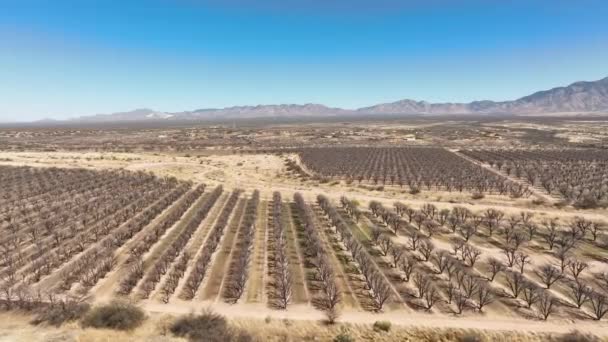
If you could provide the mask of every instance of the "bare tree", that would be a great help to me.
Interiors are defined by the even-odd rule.
[[[531,263],[531,261],[529,255],[524,253],[517,253],[516,258],[516,263],[519,267],[520,269],[520,273],[524,273],[525,266]]]
[[[584,262],[575,259],[571,259],[569,263],[568,264],[568,269],[573,278],[578,282],[580,274],[586,269],[588,268],[588,264]]]
[[[479,249],[475,247],[468,244],[464,244],[462,252],[463,256],[463,260],[468,261],[468,266],[473,268],[476,262],[479,258],[482,253]]]
[[[425,292],[424,297],[426,304],[426,311],[430,311],[435,304],[441,299],[440,295],[436,287],[431,285],[429,289]]]
[[[584,237],[589,230],[593,225],[593,222],[582,217],[575,217],[574,221],[572,224],[579,232],[578,237],[580,238],[584,238]],[[577,236],[575,235],[574,234],[573,238]]]
[[[471,298],[478,290],[480,285],[480,282],[478,278],[474,276],[466,273],[461,282],[461,287],[464,291],[467,296],[467,298]]]
[[[504,216],[504,212],[494,209],[488,209],[484,212],[483,216],[485,220],[485,223],[488,229],[489,235],[490,236],[492,236],[494,231],[499,227],[502,220]]]
[[[376,226],[373,226],[371,229],[371,240],[374,245],[378,245],[379,242],[382,235],[382,232],[380,228]]]
[[[555,267],[549,264],[545,264],[538,269],[536,273],[540,278],[545,285],[548,290],[554,283],[563,278],[563,274]]]
[[[594,315],[594,320],[601,320],[608,311],[608,298],[604,295],[598,292],[594,291],[590,295],[590,305]]]
[[[529,222],[524,224],[524,227],[528,235],[528,240],[531,241],[532,241],[537,232],[538,228],[535,223]]]
[[[440,228],[435,221],[430,220],[426,220],[424,223],[424,227],[426,230],[429,236],[430,237],[432,237],[434,235],[439,232],[439,228]]]
[[[570,257],[569,248],[566,248],[562,246],[561,245],[556,254],[558,258],[560,261],[560,267],[561,273],[564,273],[569,264],[571,260]]]
[[[390,253],[392,257],[393,261],[393,267],[395,267],[396,268],[398,263],[401,259],[405,252],[405,248],[401,247],[403,246],[393,244],[390,249]]]
[[[545,227],[547,232],[543,235],[543,239],[547,242],[549,251],[550,250],[552,250],[556,242],[558,236],[557,225],[557,219],[549,219],[551,220],[546,220],[542,223]]]
[[[503,247],[503,252],[507,258],[507,266],[509,267],[513,267],[514,263],[515,265],[516,257],[516,251],[514,248],[507,246],[505,247]]]
[[[481,313],[482,311],[483,307],[493,302],[495,298],[491,288],[487,283],[483,283],[478,286],[478,288],[476,292],[475,298],[477,302],[477,308]]]
[[[547,290],[541,290],[541,292],[538,299],[538,303],[537,308],[543,319],[543,320],[547,320],[548,317],[553,313],[555,308],[556,300]]]
[[[381,237],[378,245],[379,245],[380,250],[384,256],[388,255],[388,253],[393,245],[393,243],[389,236],[384,236],[382,237]]]
[[[538,301],[541,294],[542,289],[541,289],[535,284],[531,282],[526,282],[522,290],[522,294],[524,299],[527,304],[527,307],[530,308]]]
[[[424,261],[429,261],[431,257],[432,253],[435,248],[434,244],[428,239],[425,239],[420,242],[419,250],[423,257]]]
[[[589,299],[589,295],[592,290],[587,286],[578,281],[572,281],[567,284],[570,290],[570,296],[574,302],[576,306],[580,309],[585,302]]]
[[[457,285],[455,284],[451,281],[447,281],[445,286],[445,290],[447,298],[447,303],[450,304],[451,304],[455,294],[458,289]]]
[[[603,232],[603,225],[599,222],[596,221],[592,223],[589,229],[592,235],[592,241],[595,242],[597,241],[597,237]]]
[[[415,268],[415,262],[414,258],[403,255],[401,259],[398,265],[399,265],[400,270],[404,273],[404,280],[405,282],[409,282],[410,277]]]
[[[418,247],[418,244],[421,238],[420,234],[416,231],[413,232],[409,234],[410,247],[413,251],[417,251]]]
[[[511,291],[513,298],[517,298],[522,290],[523,289],[525,280],[524,276],[520,273],[511,271],[507,271],[505,275],[506,282],[508,286],[508,287]]]
[[[455,304],[456,308],[456,312],[457,314],[461,314],[468,304],[468,298],[462,291],[458,290],[454,292],[453,301]]]
[[[391,290],[390,286],[386,282],[384,278],[381,274],[376,272],[372,277],[372,285],[371,287],[375,304],[377,310],[382,310],[383,306],[387,300],[391,297]]]
[[[436,253],[432,259],[433,263],[437,269],[437,273],[442,274],[446,269],[449,266],[450,258],[447,251],[441,251],[437,253]]]
[[[489,281],[493,281],[498,273],[504,271],[506,267],[505,266],[501,261],[496,258],[493,257],[488,260],[488,264],[487,266],[488,270],[490,273]]]
[[[459,227],[459,232],[465,240],[466,241],[468,242],[471,237],[476,233],[475,227],[471,224],[464,224]]]
[[[431,285],[431,281],[430,277],[419,272],[414,275],[413,279],[414,283],[415,286],[418,291],[418,298],[423,298],[425,294],[429,289]]]
[[[427,219],[434,220],[436,215],[438,211],[437,207],[435,205],[428,203],[426,204],[424,204],[421,208],[421,212]]]

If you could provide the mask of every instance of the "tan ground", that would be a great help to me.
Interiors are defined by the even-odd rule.
[[[334,200],[343,195],[359,200],[364,207],[371,200],[378,200],[389,208],[396,199],[417,207],[425,203],[432,203],[441,208],[451,208],[457,205],[467,207],[474,211],[480,211],[490,207],[500,209],[508,214],[517,214],[523,210],[536,212],[536,219],[551,217],[571,218],[578,215],[607,222],[607,210],[578,211],[572,208],[557,209],[550,205],[533,205],[531,199],[512,199],[503,196],[489,195],[480,200],[472,200],[470,194],[424,191],[416,196],[396,187],[385,187],[384,191],[375,191],[342,182],[319,183],[311,180],[303,181],[285,171],[284,158],[273,155],[208,155],[203,157],[164,154],[88,153],[74,153],[54,152],[50,153],[0,152],[1,164],[16,165],[71,167],[82,167],[98,169],[111,168],[150,171],[162,176],[174,176],[180,179],[203,182],[211,186],[222,183],[226,191],[236,187],[248,190],[259,189],[264,203],[271,198],[273,191],[280,191],[286,201],[291,200],[294,192],[301,192],[307,200],[314,201],[318,193],[324,193]],[[248,283],[249,291],[237,305],[229,305],[219,300],[223,278],[229,265],[231,248],[238,226],[227,227],[224,238],[214,257],[213,265],[200,288],[200,292],[195,301],[182,301],[174,297],[169,304],[163,304],[152,298],[141,303],[150,313],[169,314],[190,313],[210,304],[217,311],[230,317],[251,318],[271,317],[272,319],[319,320],[325,317],[310,304],[291,304],[287,311],[272,310],[262,301],[266,294],[263,290],[266,263],[262,250],[256,250],[253,263],[256,267],[253,273],[257,281]],[[573,328],[573,321],[562,318],[551,319],[547,322],[525,319],[517,315],[507,314],[500,308],[489,310],[484,314],[468,313],[460,317],[443,314],[431,314],[410,310],[388,310],[384,313],[378,314],[350,308],[359,308],[358,299],[353,295],[346,302],[347,309],[342,313],[341,320],[348,323],[362,324],[377,320],[389,320],[395,324],[410,326],[422,326],[436,328],[459,328],[472,329],[482,327],[489,330],[523,330],[531,332],[567,332]],[[608,336],[608,324],[604,322],[577,321],[575,327],[581,330]],[[92,291],[102,296],[97,300],[106,300],[111,294],[112,288],[107,277]],[[501,253],[496,247],[474,238],[471,242],[484,251],[484,258]],[[296,297],[300,303],[311,298],[302,275],[297,277],[301,283]],[[352,292],[347,276],[339,268],[337,275],[345,293]],[[298,244],[289,247],[295,253],[289,260],[298,260]],[[116,280],[120,271],[109,274],[109,278]],[[597,262],[592,264],[593,269],[603,267]],[[256,241],[256,246],[263,244],[264,239]],[[240,205],[241,211],[244,204],[243,200]]]
[[[356,341],[379,341],[383,342],[394,341],[455,341],[458,336],[474,334],[485,337],[484,341],[509,341],[520,342],[547,341],[547,335],[534,332],[525,333],[511,332],[507,333],[487,331],[482,332],[475,329],[430,329],[393,326],[390,332],[375,332],[371,327],[370,322],[328,326],[318,322],[302,322],[260,317],[256,319],[247,319],[233,318],[228,321],[235,327],[249,331],[259,341],[332,341],[335,336],[341,333],[345,333],[355,338]],[[184,339],[173,337],[167,328],[174,317],[170,315],[164,315],[152,314],[144,325],[133,331],[122,332],[100,329],[83,329],[76,323],[71,323],[58,328],[46,326],[34,326],[27,323],[31,317],[19,314],[0,314],[0,341],[21,342],[40,341],[73,342],[100,342],[113,341],[117,342],[154,341],[185,341]]]

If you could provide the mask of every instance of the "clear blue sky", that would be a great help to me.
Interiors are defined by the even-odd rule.
[[[538,90],[582,80],[594,80],[608,76],[608,1],[524,0],[307,0],[241,0],[61,1],[0,0],[0,121],[32,120],[47,117],[63,118],[147,107],[164,111],[176,111],[236,105],[281,103],[315,103],[352,108],[407,98],[432,101],[468,101],[480,99],[503,100],[516,98]]]

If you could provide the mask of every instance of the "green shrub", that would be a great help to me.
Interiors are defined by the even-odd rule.
[[[346,332],[342,332],[336,336],[333,340],[333,342],[353,342],[356,340]]]
[[[471,197],[474,200],[482,199],[486,196],[483,193],[479,192],[474,192]]]
[[[458,337],[458,342],[481,342],[485,341],[485,339],[477,333],[469,332]]]
[[[380,331],[389,332],[391,328],[391,322],[387,321],[376,321],[373,326],[374,331]]]
[[[141,325],[145,318],[144,312],[138,307],[127,302],[119,301],[113,301],[108,304],[103,305],[92,308],[84,317],[82,320],[83,327],[104,328],[119,330],[131,330]]]
[[[46,323],[58,327],[62,325],[63,323],[77,320],[85,315],[90,308],[90,307],[87,303],[72,301],[64,301],[64,302],[52,305],[49,305],[41,309],[39,313],[34,318],[31,323],[36,324]]]
[[[170,327],[170,331],[176,336],[186,338],[191,341],[219,342],[230,341],[237,341],[241,342],[252,341],[253,339],[248,333],[230,327],[227,321],[224,317],[209,310],[205,310],[201,315],[196,315],[192,314],[178,318]]]

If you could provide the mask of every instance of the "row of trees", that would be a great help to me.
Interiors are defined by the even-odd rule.
[[[292,294],[292,279],[289,264],[287,250],[287,242],[285,234],[285,226],[282,217],[282,200],[280,192],[274,192],[273,195],[271,216],[272,218],[272,238],[271,242],[272,250],[272,267],[274,278],[274,295],[277,300],[277,306],[282,309],[286,309]]]
[[[149,250],[152,245],[151,241],[154,240],[154,236],[158,235],[160,231],[164,232],[178,221],[188,209],[202,194],[204,189],[203,186],[197,186],[197,188],[187,192],[178,199],[173,200],[178,202],[169,208],[167,213],[160,218],[146,233],[130,250],[130,254],[127,262],[129,269],[126,275],[120,281],[117,291],[117,293],[124,295],[129,294],[143,276],[143,262],[142,257],[145,252]],[[128,231],[138,232],[144,227],[144,223],[149,220],[143,220],[140,224],[134,225]]]
[[[305,244],[305,252],[307,259],[311,261],[316,270],[316,277],[320,284],[322,294],[323,306],[327,313],[330,321],[335,320],[337,313],[337,306],[341,300],[341,293],[336,283],[334,270],[328,258],[327,250],[323,247],[323,243],[319,234],[318,228],[315,223],[315,217],[313,212],[300,193],[294,193],[294,200],[302,226],[304,230]]]
[[[558,195],[572,202],[579,207],[588,208],[608,205],[608,152],[601,150],[576,150],[569,149],[565,150],[466,150],[462,152],[473,158],[489,164],[508,175],[520,178],[535,186],[541,187],[550,194]]]
[[[129,250],[129,262],[139,259],[145,253],[164,235],[166,231],[182,218],[184,214],[203,194],[205,189],[205,185],[200,185],[190,191],[177,203],[171,209],[150,231]]]
[[[237,238],[236,250],[232,252],[232,262],[230,266],[225,294],[224,295],[228,302],[236,303],[243,293],[249,274],[249,267],[255,234],[260,196],[259,191],[255,190],[247,203]]]
[[[300,158],[307,168],[316,174],[323,176],[341,178],[351,181],[367,181],[377,184],[407,185],[413,193],[424,189],[428,190],[435,189],[447,191],[472,191],[480,193],[495,192],[519,197],[530,194],[529,190],[520,184],[512,182],[449,151],[442,148],[414,147],[386,148],[364,147],[338,147],[334,148],[307,148],[300,151]]]
[[[318,205],[323,209],[339,236],[340,240],[351,254],[360,269],[370,293],[372,299],[377,310],[381,310],[386,301],[390,299],[392,292],[391,286],[388,281],[367,252],[364,247],[351,232],[351,229],[337,210],[333,206],[328,198],[320,194],[317,198]],[[353,204],[348,199],[344,198],[343,203]]]
[[[233,212],[242,191],[238,189],[232,191],[232,192],[203,245],[195,261],[191,271],[186,281],[182,290],[181,297],[185,299],[189,300],[194,298],[211,264],[212,257],[218,246],[223,236],[225,228],[228,224],[232,212]]]
[[[184,250],[190,239],[199,227],[202,222],[223,192],[222,186],[218,185],[207,197],[201,199],[203,202],[199,208],[193,207],[194,211],[190,217],[184,217],[184,222],[180,221],[176,227],[179,230],[177,235],[163,251],[159,258],[154,261],[154,264],[144,278],[140,290],[140,296],[147,299],[163,276],[169,271],[172,263]],[[167,277],[168,284],[163,294],[163,299],[167,300],[177,286],[178,277],[176,281],[175,275]],[[184,253],[186,260],[177,263],[175,271],[176,275],[185,273],[185,268],[190,257],[189,253]]]
[[[136,209],[141,208],[143,204],[149,204],[164,192],[170,190],[174,185],[135,178],[124,177],[112,180],[97,189],[83,189],[83,192],[62,203],[65,207],[51,215],[40,215],[28,216],[27,225],[14,223],[20,221],[14,216],[7,232],[0,241],[0,250],[5,274],[15,272],[20,268],[30,263],[40,264],[42,260],[47,259],[54,254],[58,254],[61,259],[70,257],[83,251],[85,246],[97,239],[102,235],[106,235],[113,226],[114,221],[125,222],[128,218],[125,207]],[[32,280],[37,281],[39,277],[38,273],[33,275]],[[53,256],[54,262],[59,258]]]
[[[87,287],[92,286],[115,266],[115,251],[123,245],[152,221],[156,217],[186,192],[187,187],[183,187],[175,190],[161,198],[144,210],[130,217],[129,221],[112,230],[111,233],[104,237],[91,248],[88,249],[76,258],[68,262],[68,264],[62,268],[60,274],[62,281],[62,289],[67,290],[75,281]]]

